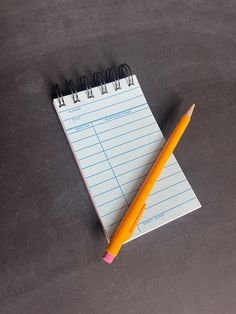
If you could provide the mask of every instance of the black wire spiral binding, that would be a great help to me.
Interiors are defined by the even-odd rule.
[[[118,68],[118,74],[120,78],[122,78],[127,77],[128,81],[128,86],[134,85],[134,82],[132,72],[128,64],[124,63],[125,64],[121,64]]]
[[[59,104],[59,107],[66,106],[66,104],[65,104],[63,96],[61,90],[58,85],[59,84],[55,84],[55,89],[57,96]]]
[[[108,68],[106,71],[105,76],[100,72],[95,72],[93,75],[93,80],[98,87],[102,95],[108,93],[106,82],[112,82],[115,91],[121,89],[120,79],[125,78],[129,87],[134,85],[134,81],[133,74],[129,65],[124,63],[119,66],[117,70],[113,67]],[[88,99],[94,98],[93,89],[92,91],[91,83],[88,76],[84,75],[80,77],[80,83],[82,87],[86,92]],[[67,86],[71,93],[72,98],[74,103],[80,102],[76,85],[72,79],[66,82]],[[66,106],[61,90],[57,84],[55,84],[55,89],[59,104],[59,108],[63,106]]]
[[[119,77],[116,70],[115,71],[114,67],[111,67],[106,70],[106,77],[108,82],[113,82],[115,91],[118,91],[116,90],[121,89],[120,80],[119,82]]]
[[[71,92],[71,93],[73,100],[74,103],[80,102],[78,95],[78,94],[75,84],[73,80],[69,80],[68,82],[67,80],[67,85]]]
[[[87,76],[86,75],[82,75],[84,76],[80,77],[80,81],[84,89],[85,88],[87,92],[87,97],[90,98],[94,98],[93,92],[92,89],[91,84]]]
[[[108,93],[105,80],[101,72],[95,72],[93,75],[94,80],[96,84],[100,85],[101,94],[104,95],[102,94]]]

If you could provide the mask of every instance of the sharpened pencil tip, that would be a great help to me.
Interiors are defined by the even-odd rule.
[[[187,117],[188,115],[190,119],[191,117],[195,107],[195,103],[194,105],[193,103],[186,113]]]

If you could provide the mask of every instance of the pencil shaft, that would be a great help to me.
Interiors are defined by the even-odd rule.
[[[129,239],[142,216],[143,212],[145,208],[147,199],[163,169],[174,150],[182,136],[190,121],[191,116],[194,108],[193,104],[186,113],[182,117],[173,131],[170,137],[164,146],[161,152],[152,167],[148,174],[131,204],[127,212],[123,218],[120,224],[113,235],[111,241],[106,250],[107,254],[110,257],[114,258],[118,253],[123,243]]]

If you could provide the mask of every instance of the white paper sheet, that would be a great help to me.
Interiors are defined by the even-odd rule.
[[[99,87],[93,88],[94,98],[88,99],[85,91],[77,93],[81,102],[74,104],[71,94],[64,97],[66,106],[59,107],[58,99],[54,99],[54,105],[82,174],[93,203],[103,227],[108,240],[121,220],[141,184],[159,153],[165,141],[159,127],[154,118],[135,75],[134,76],[134,85],[128,86],[126,79],[120,79],[121,89],[115,91],[113,83],[107,84],[108,93],[102,95]],[[145,211],[132,237],[135,238],[194,210],[201,206],[189,183],[174,156],[172,154],[148,199]]]

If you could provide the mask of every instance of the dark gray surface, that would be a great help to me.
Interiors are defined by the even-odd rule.
[[[235,160],[236,152],[235,138],[236,104],[236,8],[235,1],[173,1],[58,1],[1,0],[0,7],[1,50],[0,54],[1,144],[0,279],[0,312],[4,314],[27,313],[59,314],[88,313],[232,314],[236,314],[236,203],[235,196],[236,180]],[[197,106],[191,125],[176,153],[178,159],[202,204],[201,209],[140,238],[124,247],[119,257],[112,266],[105,265],[101,260],[106,241],[53,107],[50,96],[50,82],[64,83],[65,79],[122,62],[128,62],[138,77],[155,117],[167,136],[186,106],[195,101]]]

